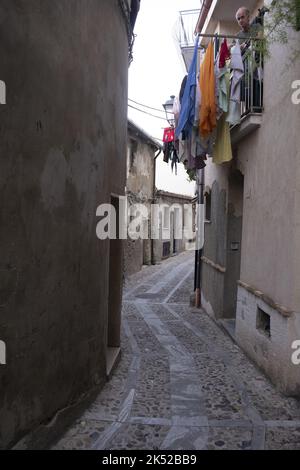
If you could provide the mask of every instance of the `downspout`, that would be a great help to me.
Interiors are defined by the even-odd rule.
[[[155,199],[156,183],[156,161],[162,152],[162,149],[160,148],[159,147],[157,155],[155,155],[154,160],[154,169],[153,188],[153,197],[152,202],[155,203]],[[154,241],[152,237],[152,225],[151,227],[151,264],[153,265],[155,264],[154,259]],[[152,216],[151,218],[151,225],[152,223]]]
[[[195,273],[194,277],[195,297],[195,304],[196,308],[201,308],[201,269],[203,250],[202,246],[199,250],[196,245],[195,258]],[[211,7],[213,0],[204,0],[201,9],[198,21],[195,30],[195,34],[201,33],[204,25],[207,18],[208,13]],[[199,172],[197,172],[197,185],[198,205],[203,206],[204,202],[204,169],[202,169],[199,176]],[[199,220],[197,220],[197,227],[200,231]]]
[[[197,230],[198,230],[196,243],[195,266],[195,307],[200,309],[202,305],[201,296],[201,273],[203,250],[203,246],[197,246],[199,238],[200,238],[199,233],[202,233],[202,227],[199,225],[205,222],[200,219],[200,215],[204,213],[203,209],[204,203],[204,192],[205,176],[204,169],[197,172],[197,184],[198,206],[199,204],[198,211],[199,211],[197,219]]]

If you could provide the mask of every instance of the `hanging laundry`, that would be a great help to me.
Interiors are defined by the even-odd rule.
[[[213,150],[213,163],[217,164],[221,164],[232,160],[232,148],[231,143],[230,126],[227,120],[228,113],[224,113],[221,117],[218,122],[216,134],[216,139],[215,144]],[[225,75],[225,81],[227,90],[229,96],[230,76],[229,71]]]
[[[173,104],[173,110],[172,110],[174,115],[175,123],[175,127],[179,126],[178,125],[180,113],[181,107],[180,101],[178,97],[175,97]]]
[[[221,46],[221,49],[219,53],[215,62],[216,89],[217,116],[218,121],[223,114],[223,113],[227,113],[229,108],[229,99],[225,76],[226,76],[228,70],[226,66],[226,61],[231,57],[230,52],[228,48],[226,38],[225,38]]]
[[[165,142],[163,146],[163,150],[164,156],[163,160],[165,163],[169,163],[169,161],[171,158],[171,156],[173,148],[173,142]]]
[[[240,43],[239,45],[238,41],[231,51],[231,62],[230,67],[233,71],[231,86],[230,98],[229,107],[229,113],[226,121],[233,125],[240,123],[241,117],[241,82],[243,78],[244,74],[244,66],[242,57]]]
[[[164,143],[173,142],[175,138],[175,129],[172,127],[164,129],[163,140]]]
[[[177,175],[177,165],[179,162],[178,155],[177,151],[175,147],[174,146],[172,151],[171,158],[171,169],[173,173],[174,166],[175,168],[175,175]]]
[[[178,140],[178,154],[179,160],[182,164],[183,163],[187,162],[188,158],[188,149],[187,140],[180,140],[182,139]]]
[[[176,137],[178,138],[183,131],[184,131],[187,138],[191,132],[193,126],[195,114],[195,101],[196,97],[197,75],[197,62],[198,52],[199,36],[197,36],[195,43],[194,52],[192,62],[189,71],[184,92],[181,105],[181,110],[178,125],[176,129]]]
[[[230,59],[231,56],[230,51],[228,47],[226,38],[225,38],[221,46],[219,60],[219,67],[220,69],[224,68],[226,64],[226,60]]]
[[[182,81],[180,90],[179,97],[180,104],[182,104],[182,102],[183,98],[186,85],[188,76],[187,74],[183,79]]]
[[[199,128],[200,116],[201,98],[201,92],[199,84],[199,80],[200,76],[198,74],[197,81],[196,92],[195,105],[195,109],[194,126],[195,127]]]
[[[200,83],[201,97],[200,120],[200,133],[202,137],[206,137],[210,135],[216,126],[216,107],[215,84],[214,54],[214,49],[213,44],[211,41],[206,52],[205,57],[201,66],[200,71]]]
[[[226,82],[226,76],[228,72],[227,68],[225,67],[221,69],[220,69],[216,72],[217,80],[217,86],[218,106],[220,114],[224,113],[222,112],[227,113],[229,109],[229,91]]]

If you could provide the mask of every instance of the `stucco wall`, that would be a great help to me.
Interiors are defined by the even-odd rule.
[[[240,141],[234,149],[234,162],[220,166],[213,165],[209,159],[205,172],[205,185],[213,188],[217,183],[219,191],[212,190],[212,209],[215,205],[213,198],[217,199],[217,205],[224,206],[218,195],[221,189],[226,193],[225,211],[219,210],[218,219],[222,225],[226,225],[227,240],[218,230],[218,225],[212,223],[206,226],[204,254],[216,264],[216,247],[221,247],[227,244],[227,255],[230,247],[230,238],[242,230],[240,279],[249,286],[252,290],[269,299],[269,303],[264,302],[255,295],[239,289],[236,314],[236,337],[239,343],[247,352],[267,373],[281,390],[287,393],[299,395],[300,380],[299,367],[291,363],[291,346],[294,340],[300,339],[299,325],[300,311],[300,221],[299,211],[300,195],[300,148],[299,144],[300,114],[300,104],[292,104],[292,95],[295,91],[292,87],[292,83],[300,79],[300,59],[290,61],[295,49],[299,50],[299,34],[291,29],[289,33],[289,42],[287,46],[275,44],[271,47],[269,59],[265,60],[264,69],[264,108],[261,127]],[[225,280],[223,285],[221,274],[212,272],[213,266],[204,264],[202,286],[204,297],[204,307],[211,313],[218,317],[222,308],[222,315],[228,316],[226,304],[230,307],[228,313],[232,312],[231,296],[228,291],[228,282],[232,284],[231,274],[234,270],[238,273],[238,258],[230,260],[227,256]],[[234,204],[234,213],[231,198],[230,174],[235,165],[244,176],[243,200],[233,194]],[[266,310],[271,318],[271,337],[262,334],[256,326],[258,307]],[[287,318],[269,305],[278,304],[283,312],[289,310],[294,312]],[[218,288],[224,289],[224,306]],[[263,1],[258,1],[256,7],[262,6]],[[227,24],[224,31],[228,31]]]
[[[1,75],[7,86],[7,105],[0,107],[1,138],[0,143],[0,197],[1,201],[0,262],[0,338],[7,344],[7,365],[0,368],[0,447],[6,447],[37,424],[53,416],[56,411],[75,401],[85,392],[102,383],[106,378],[105,359],[108,286],[109,242],[100,242],[96,237],[96,209],[99,204],[110,202],[110,193],[122,194],[125,186],[128,49],[126,28],[116,0],[54,0],[50,2],[42,0],[2,0],[0,8],[1,39],[0,43]]]
[[[274,45],[271,50],[271,58],[265,63],[263,123],[260,129],[238,146],[238,164],[245,177],[243,238],[242,251],[241,280],[270,297],[273,302],[295,312],[290,319],[282,318],[279,313],[271,309],[271,338],[267,338],[259,332],[255,325],[258,305],[253,296],[245,294],[239,289],[240,302],[237,307],[237,320],[236,335],[239,342],[253,359],[264,369],[278,387],[287,394],[300,395],[300,368],[291,363],[292,343],[300,338],[299,322],[300,314],[300,251],[299,196],[300,152],[299,148],[300,105],[292,104],[292,83],[300,78],[300,63],[299,59],[288,66],[289,59],[297,42],[299,48],[299,33],[293,33],[290,38],[289,47]]]
[[[238,148],[238,164],[245,177],[244,216],[241,279],[266,293],[276,302],[280,303],[293,310],[300,311],[300,299],[299,288],[300,276],[299,263],[300,235],[298,222],[299,203],[299,182],[300,166],[299,151],[300,105],[293,104],[291,100],[292,92],[292,82],[300,78],[300,64],[299,60],[288,69],[286,63],[293,47],[291,42],[289,48],[278,46],[272,47],[271,58],[265,63],[264,96],[264,107],[262,127],[248,138],[243,140]]]
[[[239,286],[238,292],[236,334],[239,344],[258,365],[263,368],[274,383],[283,393],[300,397],[300,366],[292,363],[292,358],[293,350],[292,345],[295,340],[299,340],[300,336],[300,326],[299,315],[295,314],[291,316],[284,316],[261,299],[252,293]],[[257,325],[258,308],[262,309],[270,318],[270,336],[267,336]]]

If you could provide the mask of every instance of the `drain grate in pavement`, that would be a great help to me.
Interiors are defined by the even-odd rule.
[[[156,299],[160,298],[160,294],[156,293],[143,293],[145,294],[141,294],[135,295],[136,298],[145,299]]]

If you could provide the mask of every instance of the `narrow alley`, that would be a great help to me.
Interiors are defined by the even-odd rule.
[[[134,449],[152,450],[253,449],[300,449],[300,409],[298,401],[281,396],[266,378],[247,358],[240,349],[206,313],[190,307],[190,294],[193,289],[193,252],[171,258],[159,265],[143,268],[142,272],[131,276],[126,285],[123,298],[122,337],[122,358],[112,377],[93,404],[52,449],[78,449],[117,450]]]

